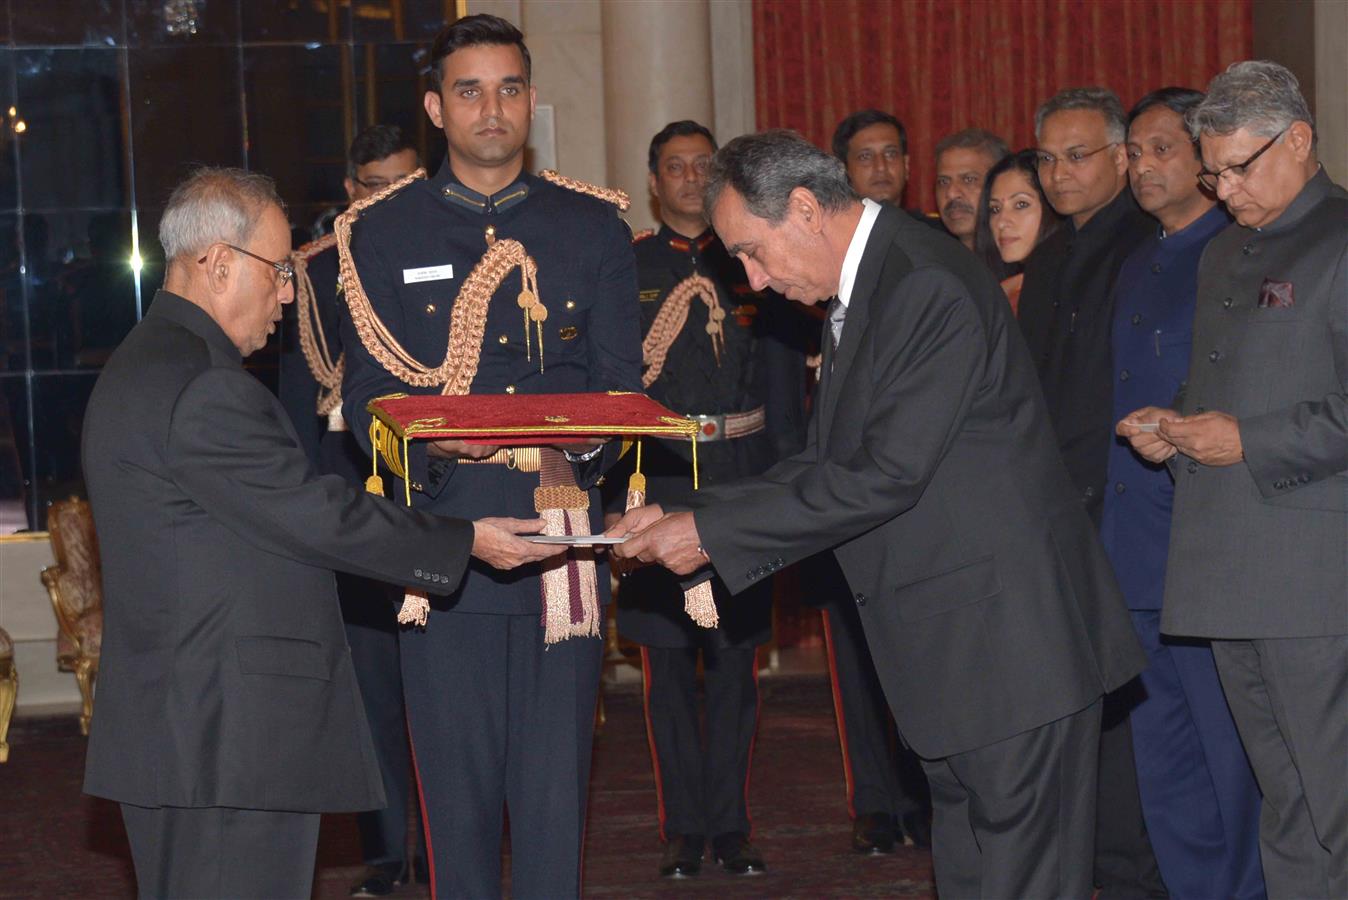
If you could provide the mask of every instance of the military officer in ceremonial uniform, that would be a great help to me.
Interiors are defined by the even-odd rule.
[[[411,879],[415,867],[425,879],[424,841],[418,832],[415,859],[407,858],[408,806],[411,766],[403,701],[395,602],[402,598],[402,588],[338,572],[338,592],[353,664],[370,727],[388,804],[384,809],[359,813],[356,818],[366,870],[351,890],[352,897],[386,896]],[[341,361],[339,266],[335,235],[328,235],[299,248],[292,257],[297,270],[302,272],[294,303],[285,306],[282,326],[279,393],[308,457],[322,474],[339,474],[361,484],[371,469],[367,457],[339,414]],[[349,148],[345,188],[350,201],[360,200],[411,174],[419,165],[418,155],[397,126],[377,124],[360,131]]]
[[[534,108],[529,55],[517,28],[494,16],[474,14],[444,29],[433,44],[431,63],[437,86],[425,95],[426,112],[448,138],[448,158],[435,175],[397,186],[367,206],[353,205],[349,247],[355,278],[343,277],[348,310],[342,326],[346,360],[343,412],[353,432],[369,447],[367,402],[390,393],[439,393],[443,380],[430,369],[477,359],[469,393],[486,395],[640,390],[640,339],[635,271],[629,231],[603,189],[524,173],[523,150]],[[458,591],[446,593],[428,573],[429,619],[424,628],[404,628],[401,638],[404,685],[415,769],[424,803],[434,896],[499,897],[503,811],[509,812],[513,897],[578,896],[594,712],[603,647],[597,638],[579,636],[545,645],[538,568],[506,574],[474,565]],[[451,440],[411,444],[407,474],[414,507],[533,518],[541,473],[526,471],[519,454]],[[592,487],[620,449],[615,444],[564,446],[578,488]],[[469,277],[480,260],[518,242],[536,265],[536,275],[516,263],[479,284]],[[452,314],[460,303],[478,310],[486,302],[483,339],[449,349]],[[591,528],[602,531],[597,491],[589,491]],[[609,579],[601,558],[596,575],[602,601]],[[391,374],[416,366],[418,385]],[[388,491],[401,497],[405,485],[397,481]]]
[[[646,390],[654,399],[701,422],[698,462],[702,484],[712,484],[758,474],[804,444],[804,341],[808,320],[778,297],[752,292],[742,268],[710,230],[703,213],[702,190],[707,167],[717,147],[708,128],[689,120],[671,123],[651,139],[649,186],[659,202],[662,227],[636,237],[635,249],[640,287]],[[747,795],[751,754],[758,713],[756,648],[770,638],[772,591],[770,579],[732,600],[718,579],[712,583],[721,621],[714,631],[698,627],[686,616],[680,582],[662,568],[652,567],[631,572],[621,584],[618,617],[620,635],[642,645],[646,716],[658,789],[662,837],[667,842],[659,873],[669,878],[697,875],[708,839],[714,859],[733,874],[763,872],[763,858],[749,842]],[[691,446],[684,441],[645,440],[641,464],[651,502],[677,505],[691,493]],[[701,652],[706,692],[705,726],[700,728],[695,674]],[[610,481],[621,493],[622,478]]]

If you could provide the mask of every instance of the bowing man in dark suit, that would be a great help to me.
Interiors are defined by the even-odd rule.
[[[475,523],[413,512],[313,469],[280,402],[241,366],[242,357],[264,346],[292,296],[289,228],[270,178],[232,169],[200,169],[171,196],[159,229],[169,266],[164,290],[106,365],[90,399],[83,431],[83,463],[104,561],[105,620],[98,704],[91,726],[84,790],[120,802],[142,897],[309,897],[320,813],[375,808],[386,802],[338,608],[333,569],[412,586],[429,574],[452,586],[461,579],[471,556],[508,569],[552,552],[510,533],[541,529],[542,521],[484,520]]]
[[[718,152],[709,178],[706,203],[719,236],[744,264],[751,284],[808,303],[832,296],[822,378],[806,448],[758,478],[708,490],[695,512],[634,511],[610,531],[633,535],[616,552],[687,574],[710,565],[734,593],[813,553],[832,548],[849,582],[880,678],[902,737],[922,759],[934,796],[933,848],[938,890],[945,897],[1082,897],[1090,895],[1095,771],[1101,696],[1139,672],[1142,656],[1107,561],[1058,455],[1032,365],[996,280],[964,248],[898,212],[856,199],[839,164],[792,132],[776,131],[738,138]]]

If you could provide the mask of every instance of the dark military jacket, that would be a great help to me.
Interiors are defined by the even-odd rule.
[[[634,243],[640,288],[642,333],[647,334],[671,291],[693,274],[705,275],[717,286],[717,301],[724,311],[723,344],[718,355],[707,329],[710,309],[698,298],[690,304],[688,318],[670,347],[659,377],[646,390],[651,397],[683,415],[741,413],[764,407],[767,427],[757,434],[727,440],[703,442],[698,445],[698,466],[702,485],[722,483],[759,474],[804,444],[805,347],[810,333],[819,329],[798,307],[777,295],[756,292],[748,285],[742,266],[709,229],[691,241],[664,225],[657,233],[640,236]],[[652,646],[685,646],[699,638],[699,630],[684,614],[682,588],[664,570],[644,569],[624,579],[619,608],[619,626],[623,636]],[[642,472],[647,476],[648,502],[679,506],[691,497],[691,443],[648,439],[643,446]],[[721,621],[717,640],[730,645],[755,646],[770,637],[771,587],[731,600],[721,584],[714,582]],[[621,499],[632,460],[613,473],[609,496]]]
[[[327,417],[320,417],[315,409],[320,387],[309,367],[300,345],[298,320],[299,304],[295,302],[284,307],[280,338],[281,348],[279,363],[278,396],[291,418],[306,454],[322,474],[337,474],[353,481],[362,481],[370,472],[369,459],[351,432],[344,430],[330,431]],[[337,250],[335,244],[315,254],[307,260],[307,272],[312,283],[320,327],[334,360],[341,355],[340,315],[345,303],[340,295]]]
[[[497,239],[518,239],[536,262],[539,297],[548,309],[541,360],[535,328],[526,347],[524,316],[516,301],[523,285],[518,267],[507,276],[490,302],[480,360],[470,394],[557,393],[640,390],[640,340],[635,269],[629,230],[611,204],[524,173],[512,184],[488,198],[458,182],[446,161],[432,179],[417,181],[363,211],[352,230],[351,252],[359,278],[376,314],[409,354],[426,366],[438,366],[446,356],[451,314],[460,286],[487,250],[486,229],[491,225]],[[533,496],[539,476],[498,465],[466,465],[427,456],[425,442],[412,442],[409,464],[414,506],[470,519],[492,516],[536,517]],[[538,569],[532,566],[504,574],[474,561],[460,590],[450,597],[431,597],[432,617],[440,610],[539,616],[541,610]],[[342,318],[342,343],[346,351],[342,411],[351,430],[369,453],[367,403],[390,393],[439,393],[439,387],[412,387],[390,375],[361,342],[347,308]],[[594,461],[578,468],[581,487],[591,487],[618,456],[615,441]],[[591,491],[592,529],[603,530],[597,491]],[[383,472],[389,495],[402,496],[403,487]],[[607,597],[608,579],[603,568],[598,575],[601,597]]]

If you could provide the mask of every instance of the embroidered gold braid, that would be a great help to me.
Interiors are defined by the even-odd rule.
[[[308,260],[334,246],[338,240],[333,233],[320,239],[306,244],[292,253],[291,258],[295,271],[295,289],[299,344],[307,365],[319,387],[315,409],[320,416],[326,416],[341,405],[340,389],[343,376],[344,356],[334,361],[323,329],[313,285],[307,271]]]
[[[718,302],[714,283],[704,276],[695,274],[677,284],[664,301],[643,341],[643,361],[647,367],[642,379],[644,387],[650,387],[658,378],[664,366],[668,352],[686,323],[692,301],[698,297],[708,307],[708,323],[706,328],[712,342],[718,365],[724,344],[723,322],[726,314]]]
[[[630,207],[630,199],[627,193],[618,189],[602,187],[562,175],[553,170],[542,170],[539,174],[541,178],[557,186],[600,199],[614,205],[621,211],[626,212]]]
[[[380,365],[404,383],[419,387],[441,386],[444,395],[458,396],[467,395],[477,371],[490,300],[507,276],[517,267],[521,269],[523,286],[519,303],[527,318],[539,325],[541,365],[541,333],[546,311],[538,301],[537,266],[519,242],[511,239],[495,241],[466,278],[453,304],[448,345],[443,362],[432,368],[420,363],[405,350],[376,314],[360,280],[350,252],[350,236],[352,225],[362,210],[399,189],[412,179],[425,176],[420,168],[416,173],[380,192],[354,204],[337,219],[336,226],[342,283],[354,326],[365,348]]]

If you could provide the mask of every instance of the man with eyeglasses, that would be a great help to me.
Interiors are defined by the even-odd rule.
[[[88,404],[82,435],[83,466],[100,543],[105,606],[98,698],[90,729],[84,791],[120,803],[141,897],[309,897],[321,814],[381,807],[385,799],[343,632],[332,574],[334,568],[404,585],[418,585],[425,570],[456,585],[473,557],[503,571],[543,558],[543,551],[517,534],[543,528],[541,520],[457,520],[409,510],[332,476],[320,476],[306,457],[280,403],[242,365],[243,358],[265,345],[292,296],[289,225],[270,178],[234,169],[199,169],[170,196],[158,230],[168,264],[164,288],[103,369]]]
[[[1174,484],[1168,472],[1136,455],[1126,441],[1115,440],[1110,447],[1102,536],[1149,664],[1140,677],[1145,694],[1130,712],[1138,784],[1147,827],[1166,887],[1174,900],[1258,900],[1264,896],[1257,842],[1259,794],[1222,690],[1210,644],[1204,640],[1172,639],[1160,633]],[[1131,192],[1159,225],[1124,263],[1117,280],[1112,339],[1114,382],[1113,416],[1116,420],[1147,404],[1169,405],[1188,373],[1199,263],[1206,245],[1231,222],[1223,207],[1199,183],[1199,144],[1191,140],[1184,117],[1204,99],[1200,91],[1168,86],[1143,97],[1130,112],[1127,144]]]
[[[1237,220],[1210,242],[1199,267],[1194,345],[1187,381],[1174,409],[1145,406],[1122,419],[1117,428],[1147,460],[1166,463],[1175,480],[1175,499],[1161,628],[1165,633],[1211,639],[1221,683],[1263,796],[1259,843],[1269,898],[1348,896],[1348,501],[1348,195],[1317,162],[1315,124],[1294,74],[1276,63],[1246,60],[1213,79],[1206,98],[1188,117],[1190,133],[1200,141],[1204,180]]]
[[[419,810],[413,805],[415,851],[408,857],[408,805],[411,765],[404,708],[395,603],[402,597],[402,588],[353,575],[338,575],[337,586],[347,638],[388,801],[385,809],[362,812],[356,818],[365,870],[351,889],[352,897],[388,896],[401,884],[411,881],[414,869],[420,881],[426,881],[424,831],[419,826]],[[296,302],[287,306],[282,325],[279,393],[311,462],[323,473],[340,475],[353,484],[363,485],[370,464],[339,413],[336,364],[343,354],[339,325],[342,304],[335,237],[328,235],[297,250],[291,259],[303,272],[296,287]],[[398,125],[376,124],[359,131],[349,148],[344,186],[349,201],[356,202],[411,174],[419,165],[418,155]]]
[[[1086,511],[1099,528],[1107,484],[1108,451],[1113,438],[1113,374],[1110,343],[1114,283],[1123,261],[1155,227],[1129,192],[1125,112],[1117,96],[1102,87],[1064,89],[1039,107],[1035,120],[1040,180],[1050,204],[1066,221],[1032,253],[1026,264],[1018,321],[1037,366],[1059,448]],[[1106,696],[1102,717],[1095,876],[1103,898],[1162,896],[1164,890],[1142,817],[1127,711],[1135,696],[1136,681]]]

